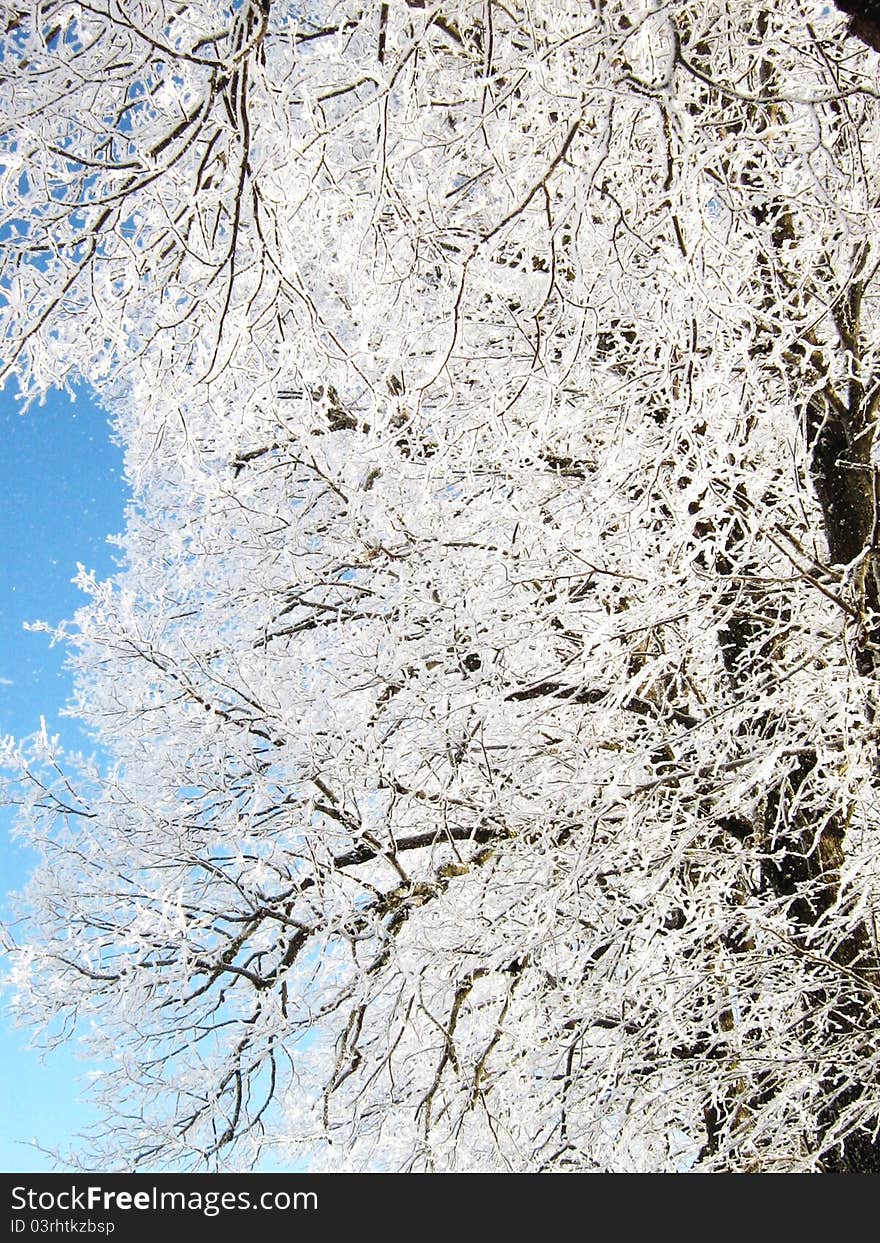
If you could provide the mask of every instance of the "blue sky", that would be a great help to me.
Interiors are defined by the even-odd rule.
[[[43,405],[23,414],[11,391],[0,392],[0,421],[3,451],[0,455],[0,735],[24,736],[38,730],[43,715],[50,733],[60,733],[65,742],[84,749],[92,746],[74,721],[59,715],[72,690],[61,647],[52,648],[46,634],[26,632],[24,623],[39,620],[55,623],[69,617],[84,599],[71,582],[80,561],[103,578],[113,573],[118,553],[106,539],[122,530],[127,496],[120,448],[112,443],[107,415],[80,393],[74,403],[66,394],[51,394]],[[45,1147],[66,1146],[92,1115],[80,1098],[87,1065],[70,1051],[57,1051],[42,1061],[37,1053],[27,1050],[27,1034],[14,1030],[4,1014],[0,1027],[0,1172],[22,1172],[56,1168],[49,1158],[29,1146],[33,1138]],[[29,872],[30,856],[9,841],[10,814],[0,808],[0,876],[3,894],[18,887]],[[0,900],[4,917],[9,909],[4,895]]]

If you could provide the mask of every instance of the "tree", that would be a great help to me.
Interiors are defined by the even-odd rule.
[[[619,2],[332,5],[234,4],[219,24],[215,5],[64,4],[9,8],[4,46],[4,327],[7,367],[28,394],[84,376],[113,404],[135,494],[115,579],[79,578],[88,601],[63,631],[78,678],[74,709],[114,758],[102,768],[44,737],[7,745],[8,795],[42,861],[26,895],[25,925],[7,933],[20,1013],[53,1040],[85,1028],[103,1060],[106,1117],[87,1158],[110,1167],[248,1167],[269,1144],[332,1168],[856,1170],[880,1168],[877,1048],[877,493],[877,62],[836,13],[808,6],[695,3],[641,9]]]
[[[872,0],[842,0],[836,7],[850,16],[849,27],[850,31],[875,50],[880,50],[880,25],[878,21],[880,14]]]

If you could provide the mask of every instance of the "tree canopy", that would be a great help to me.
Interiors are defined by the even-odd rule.
[[[85,378],[113,409],[134,493],[115,578],[79,577],[87,601],[63,631],[77,676],[74,709],[112,758],[98,765],[45,736],[6,742],[7,795],[41,860],[7,940],[19,1013],[53,1042],[83,1032],[108,1069],[96,1086],[105,1116],[83,1153],[93,1168],[248,1168],[269,1148],[319,1168],[534,1170],[878,1170],[877,951],[878,405],[878,62],[835,10],[810,3],[420,0],[232,4],[51,0],[3,9],[0,267],[5,371],[28,395]]]

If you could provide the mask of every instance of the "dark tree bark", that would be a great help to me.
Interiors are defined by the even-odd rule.
[[[849,29],[851,33],[875,50],[880,51],[880,3],[876,0],[836,0],[836,6],[850,18]]]

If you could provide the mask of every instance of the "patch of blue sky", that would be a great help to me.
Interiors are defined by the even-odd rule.
[[[76,721],[61,714],[73,690],[62,644],[52,645],[47,634],[26,629],[38,620],[57,626],[86,601],[72,582],[80,562],[103,578],[115,571],[117,554],[106,538],[122,529],[127,492],[123,476],[121,451],[111,440],[107,416],[80,392],[75,400],[55,392],[23,414],[10,389],[0,394],[0,416],[4,449],[0,463],[0,734],[25,737],[38,731],[43,717],[49,734],[59,734],[66,746],[92,753],[96,746]],[[65,1047],[45,1057],[27,1049],[27,1034],[13,1027],[5,1014],[0,1037],[2,1084],[0,1091],[0,1171],[21,1172],[56,1168],[44,1149],[67,1148],[93,1115],[81,1097],[89,1067]],[[4,919],[10,916],[8,892],[22,887],[34,863],[33,855],[10,840],[12,811],[0,808],[0,869],[4,893],[0,906]]]

